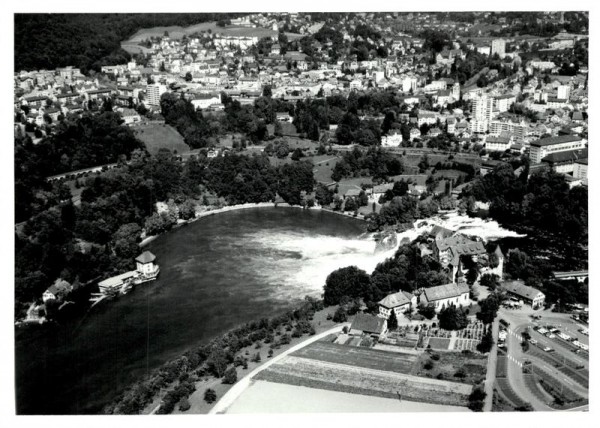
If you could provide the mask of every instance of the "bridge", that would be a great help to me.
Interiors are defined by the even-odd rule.
[[[578,282],[583,282],[590,276],[587,270],[583,271],[567,271],[565,272],[561,271],[557,271],[553,272],[554,277],[558,280],[570,280],[577,279]]]

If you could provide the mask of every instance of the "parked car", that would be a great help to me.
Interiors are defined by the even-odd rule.
[[[548,352],[553,352],[554,350],[553,348],[549,347],[547,347],[547,346],[543,348],[543,351]]]
[[[548,332],[545,336],[551,339],[554,339],[556,336],[552,333]]]
[[[536,340],[532,338],[528,339],[529,343],[532,343],[530,344],[536,345],[538,343],[537,340]]]

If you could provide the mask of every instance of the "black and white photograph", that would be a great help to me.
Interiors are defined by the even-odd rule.
[[[13,128],[14,152],[6,143],[6,252],[15,292],[5,298],[6,353],[10,353],[7,408],[18,423],[30,416],[97,416],[92,420],[111,424],[105,415],[180,415],[168,421],[227,422],[225,415],[279,415],[316,414],[389,414],[384,426],[398,425],[399,413],[413,414],[405,422],[416,427],[440,411],[452,414],[538,412],[562,414],[561,422],[590,412],[590,365],[588,208],[589,88],[598,85],[589,71],[592,10],[575,1],[545,12],[532,2],[530,10],[511,10],[515,2],[486,4],[448,10],[440,2],[402,4],[320,5],[331,10],[293,11],[303,5],[270,4],[262,12],[241,4],[210,10],[202,2],[184,5],[191,11],[161,12],[134,2],[127,11],[70,6],[7,12],[7,58],[12,58]],[[45,418],[29,422],[46,426]]]

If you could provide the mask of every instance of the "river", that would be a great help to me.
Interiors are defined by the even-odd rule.
[[[354,264],[371,271],[386,254],[374,255],[375,242],[363,235],[363,222],[322,211],[308,211],[280,207],[243,210],[211,216],[159,237],[146,247],[156,255],[162,271],[157,281],[141,285],[128,294],[115,300],[102,302],[79,319],[59,325],[33,325],[16,328],[16,363],[17,411],[21,414],[77,414],[96,413],[133,381],[194,345],[203,343],[242,323],[284,311],[308,294],[319,297],[326,277],[333,269]]]
[[[16,366],[17,410],[19,414],[81,414],[96,413],[129,385],[157,367],[195,345],[204,343],[240,324],[286,311],[307,295],[320,296],[327,275],[337,268],[355,265],[371,273],[377,264],[395,253],[395,248],[375,254],[375,240],[363,232],[364,224],[358,220],[324,211],[279,207],[275,208],[254,208],[209,216],[159,237],[144,248],[154,252],[161,269],[160,277],[154,282],[140,285],[128,294],[115,300],[102,302],[84,316],[63,324],[31,325],[16,328]],[[519,236],[499,227],[497,223],[450,214],[416,221],[413,228],[398,235],[398,242],[411,241],[435,224],[487,239]]]

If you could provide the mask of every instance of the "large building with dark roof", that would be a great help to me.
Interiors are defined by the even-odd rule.
[[[574,135],[565,135],[561,136],[543,138],[533,142],[530,145],[530,158],[532,163],[535,164],[541,163],[543,158],[551,154],[585,148],[586,142],[582,137]]]
[[[518,299],[532,306],[533,310],[543,308],[545,300],[545,295],[540,291],[533,287],[527,286],[521,281],[510,281],[502,284],[502,288],[508,295]]]
[[[451,305],[459,307],[468,305],[470,301],[469,298],[469,286],[465,283],[450,283],[442,285],[423,289],[423,291],[418,298],[419,305],[427,305],[432,304],[437,312]]]

